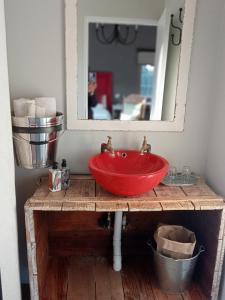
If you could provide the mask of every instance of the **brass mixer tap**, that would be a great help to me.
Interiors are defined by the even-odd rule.
[[[147,143],[147,139],[145,135],[144,138],[144,140],[142,146],[140,150],[140,154],[143,155],[144,155],[145,152],[148,153],[152,152],[151,151],[151,145]]]
[[[115,156],[115,154],[114,150],[112,146],[112,137],[108,136],[108,142],[106,143],[102,143],[101,146],[101,153],[108,152],[109,152],[113,155],[111,156]]]

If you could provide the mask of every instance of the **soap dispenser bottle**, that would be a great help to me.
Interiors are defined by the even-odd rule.
[[[56,192],[61,190],[62,186],[61,170],[58,169],[58,163],[56,162],[54,162],[52,168],[49,169],[49,173],[48,182],[49,190],[53,192]]]
[[[63,189],[67,189],[69,187],[70,181],[70,171],[68,167],[67,168],[67,164],[66,159],[62,159],[61,169],[62,175],[62,187]]]

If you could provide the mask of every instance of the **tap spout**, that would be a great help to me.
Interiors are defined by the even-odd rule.
[[[108,136],[108,140],[107,143],[102,143],[101,146],[101,153],[108,152],[109,152],[113,155],[111,156],[115,156],[115,154],[112,144],[112,137]]]
[[[142,146],[140,150],[140,154],[143,155],[145,154],[143,153],[150,153],[151,151],[151,145],[147,143],[147,139],[145,135],[144,138]]]

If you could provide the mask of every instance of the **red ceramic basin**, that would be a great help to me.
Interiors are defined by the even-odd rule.
[[[92,157],[89,161],[89,168],[97,183],[98,183],[105,189],[113,194],[126,196],[139,195],[144,193],[152,189],[159,184],[167,173],[169,164],[163,157],[150,153],[144,153],[144,155],[140,155],[140,152],[135,150],[119,150],[115,152],[115,156],[108,152],[98,154]]]

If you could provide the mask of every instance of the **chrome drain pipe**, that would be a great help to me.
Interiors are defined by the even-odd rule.
[[[122,224],[123,211],[118,211],[116,212],[115,213],[114,227],[113,244],[113,267],[114,271],[120,271],[122,267],[122,263],[121,246],[121,242]]]

